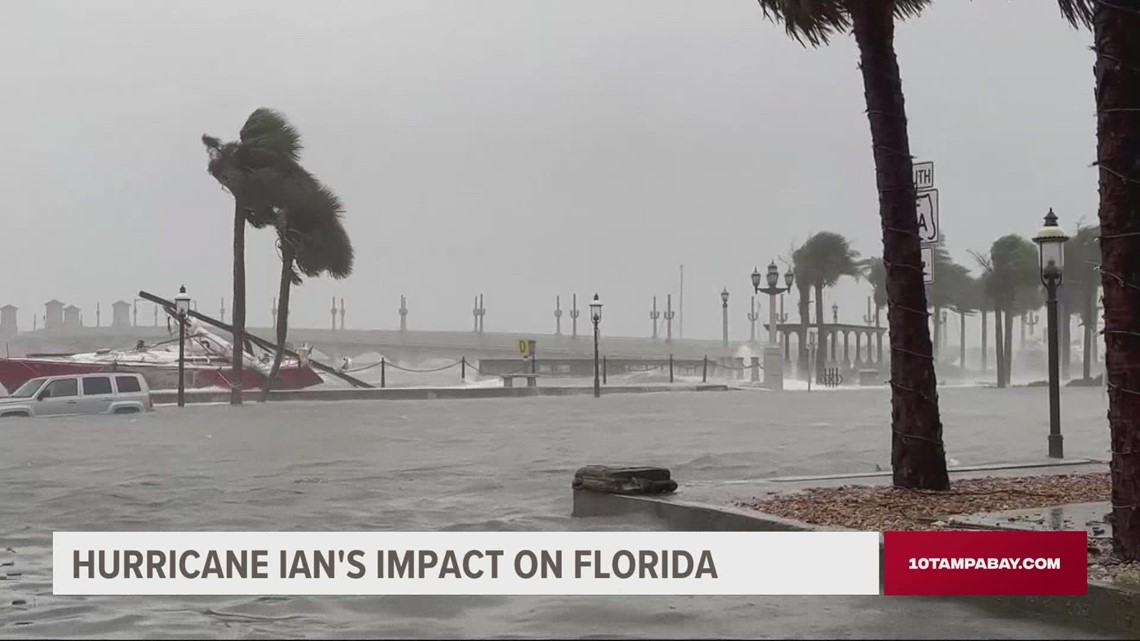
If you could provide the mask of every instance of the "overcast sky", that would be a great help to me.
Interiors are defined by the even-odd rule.
[[[400,295],[408,295],[411,328],[470,329],[473,295],[485,293],[487,331],[553,331],[554,296],[600,294],[606,304],[604,328],[608,334],[648,335],[650,297],[678,293],[679,264],[685,266],[685,336],[720,336],[720,290],[729,287],[733,337],[746,338],[750,272],[818,230],[847,234],[864,255],[882,255],[870,141],[854,39],[844,36],[823,50],[804,49],[764,18],[753,0],[479,0],[191,2],[5,0],[0,32],[2,102],[0,176],[4,201],[1,302],[19,305],[22,330],[52,297],[81,306],[89,325],[100,301],[108,324],[110,303],[143,289],[171,296],[183,282],[207,314],[231,300],[232,199],[206,173],[202,133],[233,139],[251,110],[266,105],[287,113],[305,137],[304,165],[341,195],[358,259],[348,280],[313,279],[294,291],[293,324],[327,327],[331,296],[345,298],[347,327],[395,328]],[[1062,21],[1053,0],[937,2],[919,19],[899,27],[897,41],[914,155],[935,162],[943,231],[960,262],[1004,233],[1033,234],[1051,205],[1067,227],[1097,214],[1091,38]],[[271,231],[247,233],[249,324],[267,327],[279,270]],[[846,282],[838,293],[842,320],[860,322],[868,286]]]

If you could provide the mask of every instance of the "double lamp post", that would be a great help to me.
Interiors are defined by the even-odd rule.
[[[782,374],[783,358],[778,342],[777,331],[776,297],[791,290],[794,279],[794,271],[788,270],[784,275],[784,287],[779,287],[780,275],[776,265],[773,260],[767,268],[766,274],[762,275],[755,267],[751,275],[751,280],[755,293],[769,294],[769,311],[768,344],[765,349],[764,375],[767,387],[775,389],[783,389],[783,378]],[[766,282],[767,287],[760,287],[763,278]]]

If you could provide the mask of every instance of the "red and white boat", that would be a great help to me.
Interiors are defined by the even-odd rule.
[[[178,383],[179,345],[176,338],[147,346],[141,341],[132,349],[102,349],[92,353],[68,354],[35,354],[20,358],[0,358],[0,382],[9,392],[35,377],[112,371],[133,372],[143,375],[152,390],[175,389]],[[230,388],[232,344],[194,318],[188,318],[185,343],[185,383],[187,388]],[[304,350],[297,357],[285,355],[273,389],[300,389],[320,384],[324,381],[312,368]],[[242,389],[250,390],[262,387],[271,370],[274,356],[272,351],[247,342],[243,351]]]

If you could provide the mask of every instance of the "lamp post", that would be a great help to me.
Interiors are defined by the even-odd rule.
[[[602,315],[602,303],[596,293],[590,305],[591,317],[594,329],[594,394],[595,398],[600,397],[600,388],[599,347],[599,327]]]
[[[181,286],[179,292],[175,297],[175,302],[179,325],[179,339],[178,386],[177,403],[179,407],[184,407],[185,403],[185,379],[184,375],[185,353],[185,326],[191,305],[191,300],[186,291],[185,286]]]
[[[1048,440],[1049,458],[1063,458],[1063,438],[1060,431],[1059,363],[1059,332],[1057,290],[1062,278],[1064,263],[1064,244],[1069,238],[1057,224],[1057,218],[1051,208],[1045,217],[1045,223],[1033,240],[1039,245],[1040,275],[1046,290],[1049,372],[1049,408],[1050,428]]]
[[[783,389],[783,360],[778,343],[777,332],[776,296],[780,296],[791,289],[795,277],[791,269],[784,274],[785,287],[779,287],[780,276],[776,263],[772,261],[763,275],[755,268],[751,275],[751,280],[755,293],[769,294],[769,329],[768,344],[765,349],[764,368],[765,386],[774,389]],[[760,287],[762,279],[766,282],[766,287]],[[779,322],[785,322],[787,317],[780,313],[784,320]]]
[[[729,293],[725,287],[720,294],[722,302],[722,324],[723,328],[722,335],[722,346],[727,349],[729,341],[728,332],[728,307]]]

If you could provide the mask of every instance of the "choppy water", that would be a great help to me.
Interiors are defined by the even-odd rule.
[[[889,461],[888,397],[884,389],[859,391],[771,394],[762,392],[694,393],[472,400],[283,404],[162,409],[151,416],[17,420],[0,422],[0,636],[75,637],[570,637],[985,637],[1066,638],[1075,633],[1037,621],[1000,619],[962,605],[920,599],[660,597],[630,598],[534,597],[53,597],[49,573],[52,530],[499,530],[644,529],[652,524],[603,519],[572,519],[569,485],[574,469],[588,463],[667,465],[682,483],[800,474],[868,471]],[[1041,460],[1046,447],[1045,389],[962,389],[941,391],[948,452],[963,465],[1001,460]],[[1106,400],[1101,389],[1064,390],[1066,454],[1104,458],[1107,454]]]

